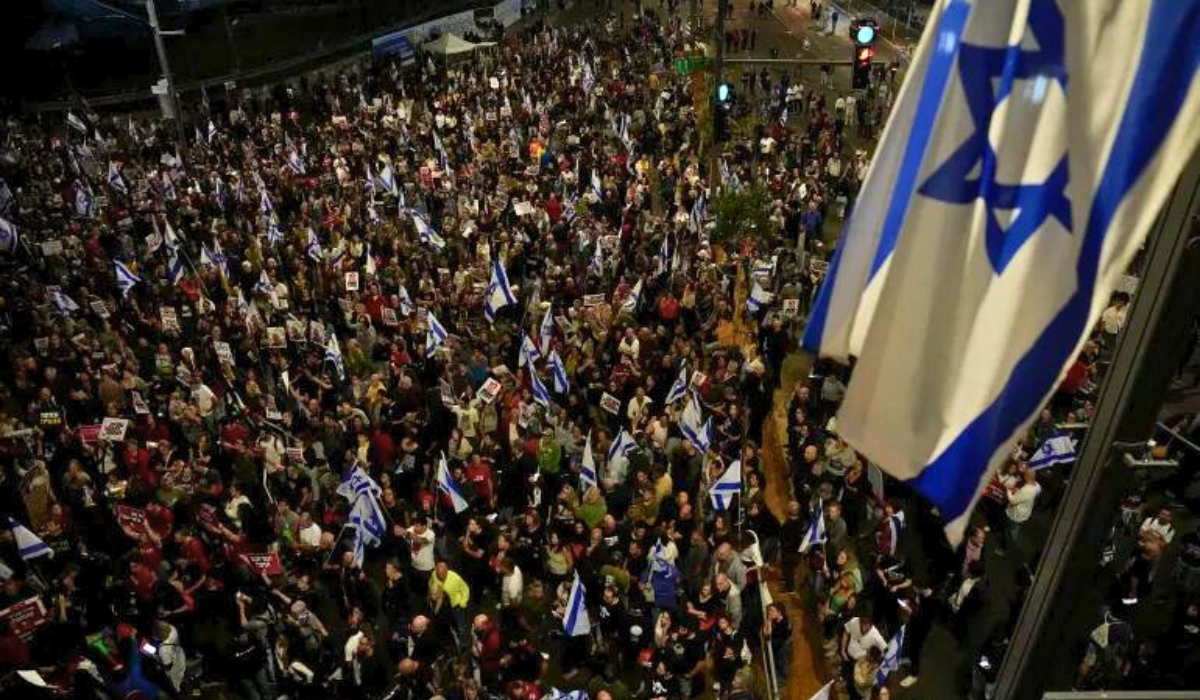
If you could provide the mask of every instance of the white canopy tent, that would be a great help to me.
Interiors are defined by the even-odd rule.
[[[494,46],[495,42],[487,42],[475,43],[469,42],[453,34],[447,33],[434,40],[426,42],[423,46],[424,51],[434,54],[449,57],[471,52],[477,49]]]

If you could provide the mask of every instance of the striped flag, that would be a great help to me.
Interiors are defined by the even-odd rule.
[[[430,310],[426,316],[427,324],[426,343],[425,345],[426,355],[431,356],[436,349],[443,344],[447,336],[447,332]]]
[[[22,559],[26,561],[45,556],[53,557],[53,552],[45,542],[25,526],[9,517],[9,527],[15,541],[16,547]]]
[[[799,547],[798,552],[802,553],[806,553],[814,546],[822,545],[826,542],[827,538],[824,516],[824,509],[818,511],[818,516],[811,522]]]
[[[585,491],[589,487],[598,485],[598,479],[592,447],[591,436],[591,431],[589,430],[585,443],[581,461],[580,472],[581,483]]]
[[[523,333],[522,338],[522,344],[519,351],[518,366],[521,367],[528,365],[532,367],[534,362],[541,358],[541,353],[536,344],[535,345],[528,335]]]
[[[113,260],[114,267],[117,285],[121,292],[123,297],[127,297],[134,286],[142,281],[140,277],[132,272],[129,268],[119,261]]]
[[[740,460],[734,460],[711,486],[709,490],[710,499],[716,512],[728,509],[731,505],[733,496],[741,493],[742,479],[742,465]]]
[[[547,366],[551,370],[555,392],[561,394],[569,393],[570,387],[564,364],[556,351],[551,351],[547,361]]]
[[[445,241],[436,230],[434,230],[425,217],[419,211],[413,210],[411,212],[412,219],[418,233],[420,241],[429,245],[439,251],[443,250],[446,245]]]
[[[443,491],[451,500],[455,513],[460,513],[468,508],[468,502],[462,494],[457,484],[454,480],[449,470],[444,452],[442,451],[437,471],[436,480],[437,487]]]
[[[516,299],[509,284],[507,274],[498,256],[493,256],[492,271],[484,301],[484,314],[489,323],[494,324],[497,312],[507,306],[516,305]]]
[[[530,377],[533,397],[534,401],[548,410],[552,404],[549,392],[538,376],[531,364],[528,369]]]
[[[679,424],[681,431],[686,439],[701,453],[707,452],[711,443],[712,437],[711,417],[707,422],[702,422],[702,412],[697,396],[693,393],[688,403],[681,414]]]
[[[540,349],[543,354],[549,352],[554,330],[553,307],[549,307],[543,317],[539,331]]]
[[[115,162],[110,161],[108,167],[108,173],[107,178],[109,186],[115,191],[128,196],[128,188],[117,167]]]
[[[686,395],[688,386],[688,377],[686,362],[681,365],[679,374],[670,388],[667,396],[664,403],[669,406]]]
[[[1076,442],[1070,436],[1062,435],[1048,438],[1035,452],[1029,459],[1029,467],[1035,471],[1041,470],[1057,464],[1068,464],[1074,462],[1076,458]]]
[[[563,620],[564,630],[567,636],[572,637],[589,634],[591,630],[589,617],[586,605],[586,591],[579,576],[576,571]]]
[[[906,625],[902,625],[893,637],[889,642],[876,676],[876,686],[883,686],[886,682],[888,676],[899,667],[905,638]]]
[[[0,215],[0,249],[10,253],[15,251],[19,241],[19,237],[15,224]]]

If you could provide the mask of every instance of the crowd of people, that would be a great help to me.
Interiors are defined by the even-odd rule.
[[[797,568],[799,540],[822,512],[835,551],[847,536],[828,486],[803,476],[783,524],[769,509],[760,442],[796,326],[819,282],[825,218],[853,201],[868,159],[850,146],[845,103],[763,72],[760,93],[740,108],[760,125],[729,145],[704,137],[705,92],[670,67],[693,46],[685,21],[649,12],[576,30],[529,24],[470,61],[375,59],[336,73],[195,106],[182,146],[172,123],[72,110],[64,121],[7,122],[0,161],[1,324],[0,511],[3,515],[0,670],[22,670],[23,693],[85,698],[172,697],[222,683],[240,697],[534,698],[572,692],[600,699],[756,696],[764,650],[786,684],[792,632],[783,607],[762,595],[764,561]],[[756,187],[767,194],[770,228],[718,239],[716,202]],[[861,465],[812,413],[812,440],[830,474],[865,493]],[[849,658],[871,646],[846,622]],[[875,527],[873,513],[853,512],[850,533]]]

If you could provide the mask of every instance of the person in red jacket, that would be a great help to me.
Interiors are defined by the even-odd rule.
[[[488,503],[490,508],[494,503],[494,476],[490,462],[484,459],[476,452],[471,455],[465,470],[465,475],[473,490],[476,497]]]
[[[479,614],[474,618],[472,632],[472,652],[480,667],[483,683],[490,688],[495,686],[501,666],[503,647],[503,640],[498,626],[485,614]]]

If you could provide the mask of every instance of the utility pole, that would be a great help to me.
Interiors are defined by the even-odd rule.
[[[222,14],[226,36],[230,49],[235,75],[240,75],[240,58],[237,49],[229,14],[228,7],[229,2],[226,0],[222,5]]]
[[[146,4],[149,22],[163,76],[166,82],[168,104],[173,114],[177,130],[177,136],[180,148],[186,148],[186,139],[180,106],[175,88],[174,80],[171,72],[154,0],[147,0]]]
[[[709,179],[724,185],[720,180],[719,155],[718,120],[722,118],[718,112],[721,108],[717,94],[723,82],[724,46],[724,32],[726,9],[729,0],[717,0],[717,11],[714,29],[715,50],[714,71],[714,82],[710,97],[710,109],[712,121],[713,147],[712,164],[709,175]]]

